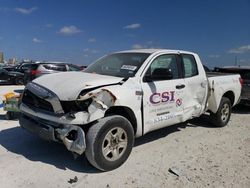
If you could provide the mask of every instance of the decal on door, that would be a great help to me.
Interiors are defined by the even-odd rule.
[[[150,110],[149,113],[163,113],[172,109],[174,107],[170,105],[165,105],[167,106],[163,106],[156,108]]]
[[[150,103],[155,105],[165,103],[171,103],[175,101],[175,91],[166,91],[162,93],[158,93],[158,92],[152,94],[149,99]]]
[[[157,123],[169,120],[174,118],[177,116],[174,114],[167,114],[165,115],[159,116],[154,119],[153,120],[154,125],[156,123]]]
[[[177,99],[176,102],[176,107],[180,107],[182,104],[182,99]]]

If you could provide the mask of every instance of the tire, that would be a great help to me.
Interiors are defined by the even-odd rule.
[[[95,124],[91,126],[87,133],[86,138],[86,149],[85,153],[86,157],[91,164],[95,167],[103,171],[109,171],[117,168],[123,164],[127,159],[131,152],[134,144],[134,131],[132,126],[130,122],[125,118],[121,116],[115,115],[105,117],[101,119]]]
[[[219,108],[218,109],[216,113],[210,113],[210,119],[212,124],[217,127],[222,127],[226,126],[228,122],[230,119],[232,108],[230,107],[232,107],[231,103],[229,99],[225,97],[222,97]]]
[[[5,119],[8,120],[12,120],[14,117],[14,113],[9,111],[8,110],[5,116]]]
[[[20,78],[16,78],[15,80],[15,84],[18,85],[23,85],[24,83],[24,79],[19,77]]]

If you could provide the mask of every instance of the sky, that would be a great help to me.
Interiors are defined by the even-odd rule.
[[[160,48],[186,50],[195,52],[199,54],[203,63],[209,67],[240,64],[241,65],[250,65],[250,0],[209,0],[205,1],[197,0],[170,0],[75,0],[0,0],[0,52],[3,52],[6,60],[15,57],[19,60],[24,59],[59,61],[69,62],[81,65],[88,65],[103,55],[117,51],[130,49],[143,48]]]

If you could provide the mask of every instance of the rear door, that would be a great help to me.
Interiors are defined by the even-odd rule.
[[[33,64],[24,64],[20,66],[16,71],[18,72],[25,73],[29,70],[30,70],[30,69],[32,65]]]
[[[143,97],[143,105],[144,133],[146,133],[159,128],[171,125],[178,123],[182,121],[183,111],[182,99],[185,93],[185,88],[184,81],[181,77],[181,70],[179,58],[177,54],[163,54],[154,58],[151,62],[144,75],[148,75],[152,74],[154,70],[158,68],[165,69],[170,69],[173,75],[173,79],[165,80],[152,81],[148,82],[144,80],[142,83]]]
[[[182,63],[183,71],[183,75],[185,83],[186,88],[184,97],[183,98],[184,115],[183,119],[184,121],[191,118],[192,117],[198,117],[204,110],[206,106],[208,90],[208,83],[206,75],[201,63],[197,64],[195,56],[191,54],[181,54]]]

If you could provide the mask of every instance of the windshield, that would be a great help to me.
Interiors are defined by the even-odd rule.
[[[104,57],[100,59],[96,62],[94,63],[84,70],[84,72],[90,73],[94,73],[104,75],[106,75],[118,77],[125,77],[123,78],[129,77],[133,77],[146,59],[151,54],[145,53],[115,53],[117,54],[112,54]]]

